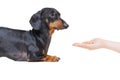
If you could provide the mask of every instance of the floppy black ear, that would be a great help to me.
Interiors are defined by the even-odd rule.
[[[33,29],[38,30],[41,28],[41,22],[42,24],[41,19],[41,15],[38,11],[38,13],[34,14],[31,18],[29,22],[30,22],[30,23],[33,28]]]

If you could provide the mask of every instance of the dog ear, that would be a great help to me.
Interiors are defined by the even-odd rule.
[[[42,23],[41,19],[41,15],[40,12],[38,12],[32,16],[29,22],[30,22],[31,26],[34,28],[32,29],[39,30],[41,27]]]

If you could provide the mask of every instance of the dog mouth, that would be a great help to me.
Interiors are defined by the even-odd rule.
[[[54,30],[57,30],[58,31],[62,29],[58,28],[54,28]]]
[[[61,30],[66,29],[70,26],[66,24],[61,25],[63,26],[59,26],[59,25],[53,28],[56,30]]]
[[[58,31],[66,28],[56,27],[54,27],[54,29]]]

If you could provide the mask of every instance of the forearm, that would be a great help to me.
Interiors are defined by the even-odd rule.
[[[120,42],[116,42],[105,40],[104,43],[104,48],[112,50],[120,53]]]

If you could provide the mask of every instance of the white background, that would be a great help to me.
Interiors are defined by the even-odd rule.
[[[116,52],[114,52],[110,50],[102,49],[91,51],[85,49],[74,47],[71,45],[75,42],[81,42],[95,38],[101,38],[110,40],[115,41],[120,41],[120,1],[118,0],[0,0],[0,25],[3,26],[16,29],[28,30],[31,29],[29,22],[30,17],[39,10],[45,7],[53,7],[57,9],[61,14],[61,16],[70,26],[68,29],[60,31],[56,31],[53,36],[49,50],[48,54],[55,55],[59,56],[62,59],[58,62],[53,63],[47,62],[49,63],[43,62],[32,63],[24,62],[16,62],[6,58],[0,58],[0,80],[120,80],[120,54]]]

